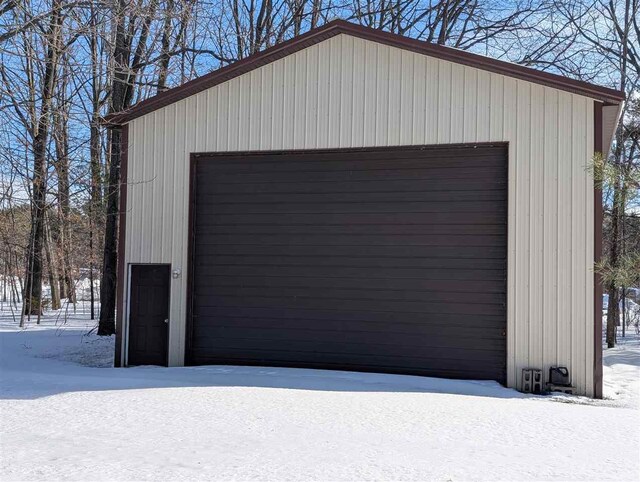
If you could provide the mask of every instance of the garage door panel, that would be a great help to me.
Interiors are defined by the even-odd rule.
[[[506,185],[506,179],[497,178],[479,179],[473,178],[446,180],[440,179],[414,179],[394,180],[390,179],[370,180],[321,181],[311,178],[304,182],[280,182],[276,180],[269,182],[236,183],[232,184],[214,182],[197,184],[199,192],[197,196],[215,195],[227,193],[238,195],[244,193],[339,193],[362,192],[426,192],[462,192],[471,190],[496,189],[504,189]]]
[[[290,203],[232,203],[220,202],[215,205],[215,214],[221,214],[316,214],[349,213],[433,213],[466,213],[470,217],[479,212],[493,212],[504,205],[504,201],[476,201],[470,200],[458,202],[402,202],[398,201],[392,202],[360,202],[340,203],[328,202],[306,203],[294,201]]]
[[[319,289],[315,287],[287,286],[248,286],[244,284],[233,286],[205,286],[201,283],[194,295],[212,299],[216,296],[248,297],[249,298],[258,296],[265,297],[302,298],[329,299],[369,299],[399,301],[423,301],[427,299],[431,302],[460,302],[463,298],[465,303],[506,304],[506,296],[502,293],[482,292],[466,293],[462,297],[460,293],[443,291],[437,292],[410,290],[375,290],[368,288],[327,288]]]
[[[349,256],[354,257],[363,256],[398,257],[398,248],[394,246],[374,246],[370,245],[362,246],[324,246],[320,245],[308,246],[276,245],[248,244],[230,245],[218,245],[208,244],[205,240],[195,242],[198,253],[204,256],[221,254],[234,255],[257,255],[272,256],[285,255],[308,256]],[[429,246],[427,255],[424,246],[401,246],[402,256],[409,257],[451,258],[468,259],[481,257],[485,259],[506,259],[505,246]]]
[[[493,339],[482,339],[482,349],[478,348],[477,340],[469,338],[459,338],[455,344],[449,342],[452,338],[414,337],[404,334],[386,334],[383,338],[373,333],[338,333],[290,331],[250,332],[243,336],[236,331],[218,330],[218,336],[206,336],[200,333],[199,340],[203,347],[214,346],[220,349],[235,349],[237,355],[242,356],[243,351],[290,349],[314,353],[320,345],[324,353],[339,353],[361,355],[374,355],[384,357],[411,358],[432,358],[461,360],[472,359],[477,363],[487,362],[499,364],[503,355],[500,341]]]
[[[381,235],[373,234],[365,236],[344,234],[322,235],[308,235],[290,234],[280,235],[264,234],[259,237],[261,244],[267,245],[326,246],[426,246],[441,246],[446,241],[451,247],[478,246],[507,246],[504,237],[497,235],[489,235],[485,236],[477,235],[473,236],[465,235]],[[251,235],[216,234],[208,236],[207,240],[211,245],[226,245],[255,244],[256,236]]]
[[[372,299],[358,299],[322,298],[284,297],[216,295],[207,297],[207,299],[200,302],[193,310],[196,315],[205,314],[208,307],[232,306],[244,306],[272,308],[300,308],[318,310],[325,310],[327,306],[331,306],[331,311],[348,309],[361,311],[365,314],[369,311],[383,311],[401,313],[417,312],[432,314],[460,314],[499,315],[503,312],[503,306],[500,302],[495,304],[479,303],[459,303],[428,301],[399,301]]]
[[[250,317],[250,310],[244,309],[237,313],[232,310],[220,308],[216,315],[219,319],[213,320],[208,316],[198,320],[195,330],[201,330],[205,336],[220,337],[227,330],[236,331],[247,330],[246,334],[268,330],[291,330],[299,332],[330,332],[335,337],[337,333],[363,333],[386,334],[393,333],[435,338],[451,337],[455,339],[462,338],[503,340],[503,318],[486,316],[482,323],[468,317],[461,317],[455,320],[434,318],[428,324],[423,316],[421,320],[401,318],[394,321],[391,328],[388,320],[346,319],[326,318],[315,319],[308,314],[304,321],[290,313],[288,317],[281,313],[269,313],[270,317],[256,311]],[[308,323],[312,318],[316,323]]]
[[[350,322],[385,323],[395,325],[400,323],[411,324],[422,324],[463,327],[470,329],[485,327],[489,330],[498,327],[504,330],[506,318],[505,314],[497,315],[465,314],[440,314],[436,316],[426,313],[411,313],[385,312],[324,309],[319,310],[281,307],[273,308],[242,306],[208,307],[200,307],[202,313],[199,317],[196,313],[193,319],[197,319],[197,325],[215,325],[220,323],[222,318],[283,319],[291,319],[301,323],[310,322],[309,326],[322,327],[331,321],[342,322]]]
[[[434,149],[400,149],[396,151],[287,153],[229,155],[196,160],[192,287],[190,363],[241,363],[332,367],[505,380],[507,168],[505,146],[472,148],[442,146]]]
[[[498,348],[502,346],[503,338],[501,323],[505,320],[483,323],[453,323],[445,321],[429,323],[419,322],[396,321],[391,327],[386,321],[325,319],[312,324],[294,317],[264,317],[228,316],[220,314],[220,319],[213,323],[205,318],[198,324],[195,332],[204,337],[218,338],[233,335],[234,338],[278,338],[285,337],[305,338],[317,341],[337,339],[344,340],[368,340],[372,343],[387,343],[427,347],[434,346],[458,346],[458,339],[474,340],[474,348],[482,348],[476,341],[481,340],[494,343]],[[410,340],[412,336],[421,341]],[[461,330],[462,325],[465,329]]]
[[[429,224],[449,224],[458,225],[467,224],[472,225],[499,224],[506,225],[506,213],[490,212],[475,212],[471,217],[468,213],[450,212],[430,212],[414,213],[396,212],[390,213],[386,212],[350,213],[296,213],[226,214],[219,214],[209,207],[205,207],[196,217],[196,223],[204,225],[253,223],[260,224],[315,224],[320,226],[330,224]]]
[[[218,352],[231,354],[230,349],[238,356],[257,351],[291,351],[322,355],[339,354],[366,357],[375,357],[407,360],[407,363],[417,362],[422,359],[455,360],[462,362],[469,367],[484,362],[497,365],[503,360],[503,353],[497,344],[491,350],[491,340],[483,340],[483,343],[489,343],[489,347],[478,348],[478,344],[472,340],[462,339],[458,347],[447,346],[399,345],[388,343],[375,343],[368,341],[350,343],[345,341],[341,338],[323,341],[318,341],[309,334],[306,338],[298,339],[292,337],[286,340],[280,339],[254,339],[226,337],[199,338],[202,348],[214,347]],[[281,336],[292,336],[289,332]],[[323,351],[317,350],[320,345]]]
[[[282,160],[282,156],[266,161],[255,160],[256,158],[239,163],[233,159],[226,160],[218,159],[214,165],[204,166],[199,171],[206,175],[271,174],[277,174],[279,178],[285,173],[331,173],[336,176],[341,173],[387,171],[401,172],[407,170],[436,170],[440,171],[456,169],[467,170],[492,168],[493,169],[505,169],[502,155],[475,156],[471,157],[444,155],[436,159],[426,160],[422,157],[414,155],[400,159],[392,159],[387,156],[378,156],[372,159],[367,155],[358,158],[346,159],[342,156],[326,158],[322,155],[314,160],[304,160],[304,156],[294,159]]]
[[[474,269],[430,269],[359,267],[342,266],[337,268],[329,266],[243,266],[239,265],[231,266],[226,265],[216,267],[216,274],[232,276],[245,276],[249,280],[254,276],[304,277],[306,276],[346,278],[411,279],[467,280],[501,281],[504,279],[504,270]],[[199,274],[195,274],[196,283],[200,281]]]
[[[243,358],[228,356],[204,356],[199,359],[199,364],[241,365],[258,366],[293,367],[326,370],[349,370],[354,371],[426,376],[430,377],[489,380],[494,380],[496,372],[502,370],[500,364],[494,364],[471,362],[467,363],[454,360],[441,364],[449,368],[433,368],[438,362],[432,359],[422,359],[410,367],[404,359],[399,360],[373,357],[350,357],[343,355],[320,355],[292,352],[285,354],[278,352],[254,352]]]
[[[354,225],[342,224],[322,225],[252,224],[219,224],[215,225],[200,225],[199,233],[209,235],[222,234],[227,235],[231,234],[238,235],[260,235],[299,234],[310,235],[314,234],[325,235],[339,234],[376,235],[388,234],[399,235],[413,235],[417,234],[426,235],[503,235],[504,225],[462,225],[440,224],[423,224],[419,225],[403,224],[386,224]]]
[[[206,171],[201,171],[216,177],[219,182],[258,182],[276,176],[279,182],[287,182],[305,175],[309,180],[327,180],[368,179],[372,177],[387,176],[413,179],[418,178],[470,178],[470,173],[479,173],[486,177],[492,173],[501,171],[505,169],[503,159],[494,156],[490,158],[477,158],[471,159],[457,158],[451,159],[443,158],[433,162],[425,163],[422,159],[400,160],[389,160],[373,161],[364,159],[353,161],[319,161],[315,163],[305,163],[303,172],[300,168],[300,162],[296,161],[285,163],[241,163],[212,166]],[[425,176],[428,172],[432,176]]]
[[[504,173],[504,168],[496,167],[477,167],[468,169],[429,168],[417,169],[386,169],[339,171],[288,171],[275,174],[271,173],[249,172],[229,173],[223,172],[215,174],[215,182],[228,184],[237,183],[241,184],[259,182],[271,182],[277,179],[278,182],[294,182],[298,183],[309,181],[319,182],[352,181],[399,180],[418,180],[422,179],[437,180],[482,179],[491,179]],[[200,187],[202,181],[196,180],[196,186]]]
[[[361,256],[357,257],[339,256],[275,256],[267,258],[262,256],[238,255],[204,255],[200,258],[202,267],[210,267],[213,271],[218,266],[236,265],[241,266],[316,266],[320,264],[325,267],[333,266],[338,267],[348,265],[354,267],[370,267],[423,268],[466,269],[506,269],[506,261],[498,258],[490,258],[486,259],[480,258],[465,259],[461,258],[433,258],[427,257],[415,258],[404,256],[372,257]]]
[[[477,160],[485,162],[491,159],[503,166],[504,152],[497,151],[495,147],[476,147],[471,151],[466,147],[454,150],[449,146],[438,147],[429,145],[428,151],[414,148],[387,150],[363,150],[359,152],[353,152],[346,156],[344,152],[336,151],[279,152],[275,153],[263,152],[257,153],[240,153],[243,159],[243,163],[238,163],[238,154],[226,156],[218,155],[215,163],[200,167],[201,172],[208,173],[223,169],[242,170],[247,169],[258,170],[260,166],[273,165],[275,169],[291,170],[303,164],[305,170],[313,169],[313,165],[328,170],[350,170],[355,165],[367,164],[374,168],[381,165],[387,167],[389,163],[400,166],[405,162],[415,162],[418,167],[437,165],[441,166],[473,164]],[[199,153],[198,157],[208,157]]]
[[[456,378],[485,379],[493,379],[495,372],[500,370],[503,362],[501,357],[476,359],[461,353],[462,358],[441,358],[436,355],[416,357],[396,356],[386,356],[375,353],[322,353],[280,349],[251,349],[242,347],[240,352],[236,347],[218,345],[213,347],[217,355],[209,355],[201,359],[203,363],[236,365],[235,364],[283,365],[304,367],[347,370],[383,371],[387,372]],[[440,365],[444,368],[435,368]]]
[[[293,203],[367,203],[422,202],[428,201],[437,202],[482,201],[506,201],[506,194],[503,189],[477,190],[418,191],[414,192],[305,192],[298,193],[294,192],[260,193],[250,192],[233,194],[225,193],[203,195],[201,198],[203,205],[224,203],[228,204]]]
[[[420,290],[430,292],[461,293],[464,298],[470,293],[499,293],[506,296],[504,283],[489,284],[482,280],[436,280],[414,279],[389,279],[385,278],[371,279],[324,277],[316,277],[306,276],[293,279],[285,277],[269,276],[253,276],[249,279],[239,276],[228,276],[215,274],[215,269],[202,273],[202,280],[195,289],[215,289],[215,287],[234,286],[280,287],[336,288],[349,289],[396,290]]]

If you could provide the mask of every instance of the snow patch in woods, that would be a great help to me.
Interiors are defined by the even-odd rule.
[[[624,338],[618,336],[618,347],[604,350],[603,360],[604,396],[611,405],[626,406],[640,410],[640,336],[632,332]]]
[[[638,480],[640,473],[639,340],[633,336],[614,350],[605,350],[605,393],[610,399],[596,402],[580,397],[529,397],[491,382],[454,381],[420,377],[264,367],[111,368],[114,338],[98,338],[92,330],[95,325],[79,307],[78,313],[48,314],[37,327],[32,319],[26,330],[19,330],[9,314],[0,312],[0,480],[192,480],[201,479],[320,480]]]

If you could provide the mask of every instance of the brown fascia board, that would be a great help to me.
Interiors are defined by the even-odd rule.
[[[143,101],[124,111],[108,115],[105,119],[106,123],[113,126],[122,125],[136,118],[239,76],[250,71],[340,34],[344,34],[456,63],[585,96],[602,102],[617,104],[624,100],[624,92],[573,79],[508,62],[494,59],[454,48],[426,42],[351,23],[343,20],[334,20],[320,27],[205,75]]]

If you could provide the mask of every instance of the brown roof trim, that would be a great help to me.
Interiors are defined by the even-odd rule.
[[[205,75],[172,89],[145,100],[122,112],[111,114],[105,118],[107,123],[117,125],[126,123],[136,118],[241,75],[266,64],[272,62],[340,34],[346,34],[398,48],[500,74],[578,94],[604,102],[619,104],[624,98],[624,93],[620,91],[507,62],[440,45],[430,43],[350,23],[343,20],[335,20],[323,26]]]

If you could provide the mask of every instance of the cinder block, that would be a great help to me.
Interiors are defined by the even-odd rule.
[[[555,385],[550,383],[548,384],[547,385],[547,391],[550,392],[558,392],[566,394],[573,395],[575,392],[575,387],[563,385]]]
[[[533,393],[540,394],[543,390],[543,377],[541,369],[532,369],[532,389]]]
[[[538,394],[542,393],[543,389],[543,377],[541,369],[528,368],[522,370],[522,379],[521,390],[526,393],[534,393]]]
[[[532,391],[532,377],[533,379],[532,370],[530,369],[523,369],[522,372],[522,377],[521,390],[526,393],[531,393]]]

